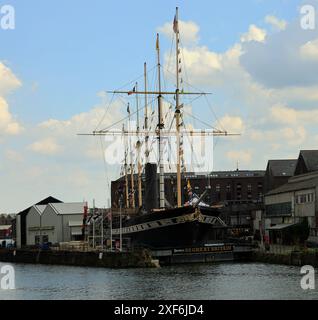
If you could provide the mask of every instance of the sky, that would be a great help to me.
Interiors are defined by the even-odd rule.
[[[160,1],[56,0],[0,0],[0,8],[10,4],[15,10],[15,30],[0,30],[0,178],[0,212],[17,212],[49,195],[71,202],[86,200],[91,204],[94,198],[97,205],[103,207],[109,204],[109,182],[120,174],[120,168],[104,160],[105,142],[96,137],[78,137],[76,133],[87,132],[104,127],[126,116],[126,108],[121,98],[110,105],[111,96],[104,91],[120,88],[130,89],[134,79],[142,77],[145,60],[151,69],[156,63],[155,41],[156,33],[160,32],[162,65],[169,70],[173,16],[177,5],[180,11],[180,28],[182,47],[183,76],[193,86],[213,93],[208,100],[194,104],[190,112],[212,126],[223,128],[229,132],[241,133],[239,137],[214,139],[213,170],[251,169],[265,170],[268,159],[297,158],[301,149],[317,149],[318,135],[317,123],[318,79],[318,29],[306,30],[301,28],[302,6],[309,4],[318,12],[318,0],[221,0],[164,0]]]

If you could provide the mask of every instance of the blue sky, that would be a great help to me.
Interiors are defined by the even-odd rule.
[[[241,132],[243,137],[227,140],[218,140],[214,161],[214,170],[226,170],[235,169],[238,161],[241,169],[264,169],[269,158],[296,158],[300,149],[315,147],[318,141],[318,133],[312,120],[317,118],[316,110],[318,81],[315,80],[318,69],[318,63],[314,55],[318,46],[317,30],[305,32],[299,28],[300,5],[309,2],[318,9],[318,2],[314,0],[304,2],[299,0],[230,0],[182,1],[164,0],[160,1],[48,0],[30,0],[26,1],[0,0],[0,5],[9,4],[14,5],[16,16],[16,30],[0,30],[0,173],[6,182],[0,189],[5,199],[0,205],[0,211],[16,211],[48,195],[58,196],[66,201],[97,200],[97,205],[107,205],[107,188],[110,180],[119,174],[118,168],[104,167],[102,156],[98,154],[99,140],[80,139],[75,135],[80,131],[92,131],[102,114],[109,97],[101,97],[100,92],[118,88],[142,74],[144,60],[152,67],[155,63],[155,34],[162,29],[161,42],[163,64],[167,64],[167,57],[171,42],[164,27],[167,22],[171,26],[176,6],[180,7],[180,18],[188,32],[184,39],[190,36],[194,43],[185,43],[185,62],[190,82],[194,85],[213,92],[210,102],[217,116],[228,131]],[[214,125],[209,107],[198,104],[193,112],[199,117]],[[114,121],[122,116],[123,108],[117,107],[110,115]],[[31,179],[33,188],[28,187]]]
[[[16,12],[16,29],[12,32],[0,31],[1,50],[0,59],[6,61],[18,77],[23,79],[24,85],[15,95],[12,110],[19,118],[36,123],[49,117],[66,119],[75,113],[87,110],[98,101],[96,95],[99,90],[116,88],[142,72],[143,61],[151,62],[154,58],[154,40],[156,28],[173,17],[175,6],[180,6],[181,19],[195,21],[201,26],[200,42],[217,52],[221,52],[231,46],[248,27],[252,23],[263,25],[263,18],[268,14],[274,14],[288,21],[297,15],[297,0],[283,1],[272,0],[268,1],[246,0],[238,2],[233,0],[221,1],[108,1],[96,0],[42,1],[38,0],[12,1],[7,0],[0,3],[14,5]]]

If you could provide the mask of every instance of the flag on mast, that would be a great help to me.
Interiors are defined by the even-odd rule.
[[[179,27],[177,17],[175,14],[173,25],[173,30],[175,33],[179,33]]]
[[[158,52],[159,48],[159,36],[157,33],[156,45],[156,49]]]

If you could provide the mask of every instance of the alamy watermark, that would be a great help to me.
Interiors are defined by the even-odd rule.
[[[315,30],[316,26],[316,10],[314,6],[312,5],[303,5],[300,9],[301,18],[300,19],[300,25],[303,30]]]
[[[15,28],[15,8],[11,5],[0,5],[0,29],[5,30],[14,30]]]
[[[15,289],[15,271],[13,266],[4,264],[0,264],[0,289],[3,290],[11,290]]]
[[[123,163],[126,157],[128,164],[133,158],[133,162],[137,159],[138,145],[140,148],[141,162],[144,162],[145,154],[149,153],[148,161],[156,163],[159,158],[158,149],[158,139],[157,132],[148,132],[149,137],[148,144],[145,141],[146,132],[143,132],[138,138],[136,127],[136,121],[130,121],[128,126],[129,130],[125,132],[121,130],[116,130],[112,131],[112,135],[107,135],[105,138],[106,147],[104,151],[106,163],[112,165]],[[213,167],[213,130],[199,130],[193,129],[191,130],[180,130],[180,146],[181,162],[186,168],[190,168],[194,171],[207,171]],[[177,156],[177,138],[176,133],[172,130],[167,129],[162,131],[161,135],[162,147],[162,163],[167,169],[176,165],[178,161]]]
[[[315,290],[315,271],[314,267],[309,265],[306,265],[302,267],[300,273],[304,275],[303,276],[301,279],[300,285],[303,290]]]

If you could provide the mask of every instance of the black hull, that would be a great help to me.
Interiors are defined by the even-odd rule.
[[[180,248],[203,245],[209,243],[223,242],[224,240],[217,229],[212,226],[196,221],[177,225],[175,225],[136,233],[126,234],[131,240],[133,245],[137,246],[141,246],[153,249],[176,248]]]
[[[198,209],[193,207],[185,207],[174,209],[151,213],[150,214],[138,216],[125,221],[122,226],[123,238],[129,239],[131,247],[145,247],[153,250],[192,247],[210,244],[224,243],[225,241],[227,228],[219,218],[219,211],[211,208],[202,208]],[[115,238],[119,236],[118,228]]]

